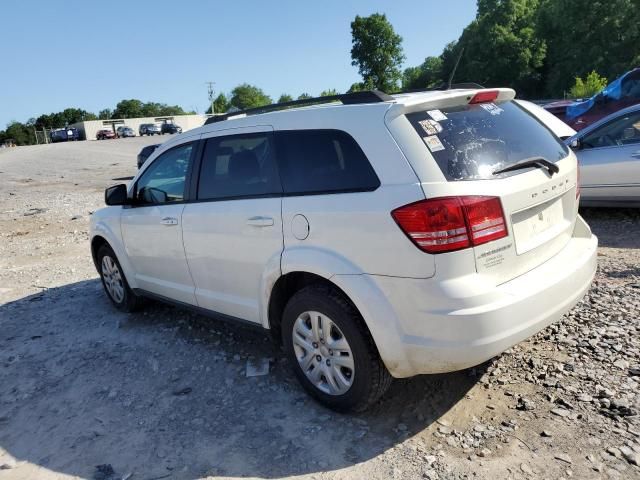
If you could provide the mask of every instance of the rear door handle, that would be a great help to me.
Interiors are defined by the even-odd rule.
[[[632,157],[636,158],[640,158],[640,150],[637,151],[631,154]]]
[[[261,227],[273,226],[274,224],[274,219],[270,217],[260,216],[254,216],[256,217],[252,217],[247,220],[247,224],[252,226]]]
[[[179,224],[177,218],[171,217],[164,217],[160,222],[162,225],[171,226]]]

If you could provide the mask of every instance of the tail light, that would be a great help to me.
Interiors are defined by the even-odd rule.
[[[505,219],[501,203],[499,197],[478,196],[439,197],[421,201],[404,206],[392,211],[392,217],[407,236],[422,250],[428,253],[436,253],[449,252],[483,244],[507,236],[507,231]]]
[[[495,90],[491,90],[487,91],[482,91],[477,93],[473,96],[469,102],[469,104],[475,104],[492,102],[497,99],[499,95],[499,91]]]

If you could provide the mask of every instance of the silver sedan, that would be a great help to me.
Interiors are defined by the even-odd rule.
[[[589,126],[565,141],[575,152],[579,160],[581,181],[581,206],[626,207],[640,207],[640,105],[636,105],[614,113]]]

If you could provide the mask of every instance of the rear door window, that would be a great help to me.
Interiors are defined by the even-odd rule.
[[[259,196],[280,195],[282,192],[274,159],[270,133],[255,133],[211,138],[206,141],[198,184],[198,199],[203,200],[245,198]]]
[[[513,102],[487,103],[473,105],[465,105],[439,110],[421,111],[405,115],[422,139],[448,181],[492,179],[515,175],[527,171],[521,170],[494,175],[493,172],[527,159],[542,158],[554,163],[568,155],[569,150],[549,129],[528,112]]]
[[[363,151],[352,137],[345,132],[337,130],[297,130],[295,131],[280,131],[275,133],[279,167],[284,193],[289,195],[369,191],[379,188],[380,182]]]

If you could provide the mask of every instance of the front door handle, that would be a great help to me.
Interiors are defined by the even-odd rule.
[[[177,225],[178,223],[178,219],[174,217],[165,217],[159,222],[163,225],[170,226]]]
[[[274,219],[270,217],[260,216],[254,216],[256,217],[252,217],[247,220],[247,224],[252,226],[261,227],[273,226],[274,224]]]
[[[632,157],[635,158],[640,158],[640,150],[637,151],[631,154]]]

